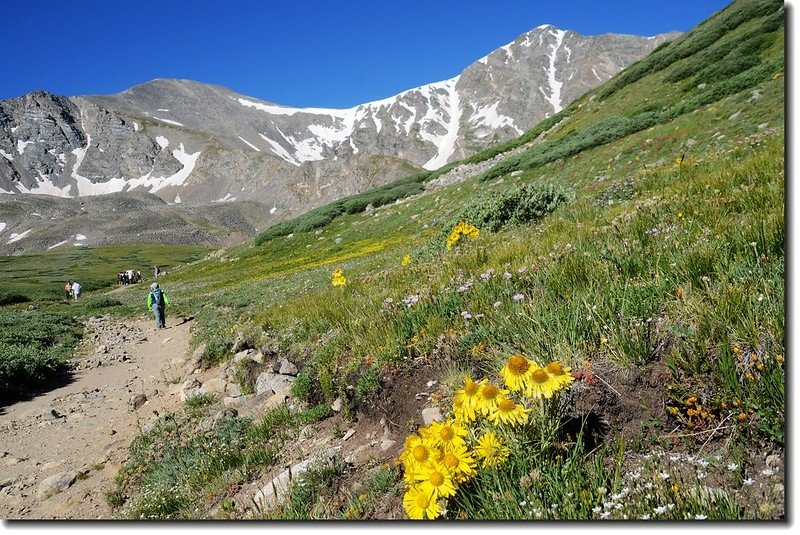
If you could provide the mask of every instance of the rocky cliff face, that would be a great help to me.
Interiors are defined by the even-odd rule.
[[[590,37],[542,25],[473,63],[455,78],[411,89],[394,96],[347,109],[290,108],[241,95],[223,87],[184,80],[158,79],[115,95],[66,98],[42,92],[0,102],[0,195],[42,194],[63,197],[84,197],[114,193],[139,192],[154,194],[170,204],[209,205],[247,200],[263,204],[266,227],[330,201],[427,169],[434,169],[495,143],[515,137],[595,87],[676,34],[647,37],[610,34]],[[10,230],[13,222],[3,221]]]

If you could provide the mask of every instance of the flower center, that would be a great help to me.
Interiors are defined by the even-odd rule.
[[[499,393],[499,389],[497,386],[489,384],[484,387],[482,394],[483,398],[487,400],[493,400]]]
[[[532,379],[537,383],[545,383],[548,379],[548,374],[544,369],[538,368],[531,375]]]
[[[447,441],[451,440],[454,436],[455,434],[452,428],[453,427],[445,426],[447,427],[442,427],[440,432],[440,436],[442,440]]]
[[[440,472],[436,471],[432,471],[430,474],[429,479],[430,483],[434,486],[439,486],[443,484],[444,482],[444,477]]]
[[[416,502],[417,506],[422,509],[426,509],[428,506],[430,499],[424,492],[419,492],[417,495]]]
[[[564,374],[564,370],[560,363],[556,362],[552,362],[546,365],[546,370],[551,374],[556,375],[560,375]]]
[[[474,382],[470,382],[465,386],[464,390],[465,392],[468,396],[472,396],[476,394],[479,388],[478,384]]]
[[[458,467],[459,463],[458,457],[452,453],[447,452],[444,456],[443,462],[447,467],[452,469]]]
[[[423,445],[417,445],[413,451],[413,457],[417,462],[421,462],[425,461],[428,457],[428,449]]]
[[[524,357],[520,355],[515,355],[510,357],[508,363],[508,368],[513,374],[518,375],[522,375],[527,372],[530,367],[529,361]]]
[[[512,399],[505,398],[498,403],[498,407],[500,411],[505,412],[511,412],[515,407],[515,403]]]

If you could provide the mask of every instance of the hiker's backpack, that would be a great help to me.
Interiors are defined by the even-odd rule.
[[[159,289],[155,289],[157,290],[152,291],[151,294],[153,298],[153,304],[159,307],[163,307],[164,305],[164,301],[162,291]]]

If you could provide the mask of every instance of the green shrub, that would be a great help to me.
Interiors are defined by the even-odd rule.
[[[90,299],[85,303],[85,307],[89,310],[97,310],[110,307],[118,306],[122,306],[122,302],[116,299],[105,296]]]
[[[527,223],[543,217],[571,199],[571,195],[561,188],[550,184],[542,186],[537,184],[529,184],[501,194],[493,193],[465,208],[460,214],[458,219],[472,224],[483,230],[495,232],[507,225],[515,225]]]
[[[67,360],[72,350],[77,344],[82,334],[82,327],[76,319],[57,313],[36,311],[21,313],[0,312],[0,398],[12,397],[32,388],[40,388],[67,371]]]
[[[360,400],[364,400],[377,393],[380,389],[380,376],[377,368],[371,367],[359,376],[356,384],[355,393],[356,399]]]
[[[29,302],[32,300],[27,296],[17,293],[2,291],[0,291],[0,306],[4,306],[9,305]]]
[[[297,376],[291,387],[291,392],[293,396],[303,401],[310,401],[313,391],[313,382],[310,374],[306,371],[302,371]]]

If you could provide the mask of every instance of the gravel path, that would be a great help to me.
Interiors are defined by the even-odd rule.
[[[114,478],[127,457],[129,444],[142,426],[160,413],[173,412],[181,405],[178,390],[189,345],[192,318],[167,318],[168,329],[156,330],[152,320],[136,320],[127,325],[103,316],[88,321],[86,336],[74,362],[75,374],[72,382],[35,398],[0,408],[0,519],[111,519],[112,512],[105,495],[114,488]]]

